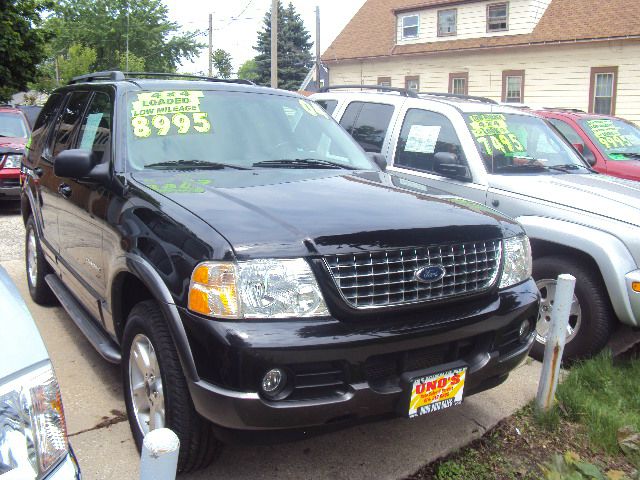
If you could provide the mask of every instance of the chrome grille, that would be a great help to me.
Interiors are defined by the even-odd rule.
[[[385,251],[363,252],[326,256],[324,260],[331,273],[338,288],[348,303],[355,308],[368,308],[436,300],[461,295],[477,293],[487,289],[493,285],[497,277],[501,259],[501,240],[488,241],[449,245],[444,245]],[[423,283],[416,280],[415,271],[428,266],[442,266],[445,271],[444,278],[430,283]]]

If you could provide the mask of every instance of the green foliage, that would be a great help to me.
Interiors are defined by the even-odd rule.
[[[217,72],[217,77],[221,78],[226,79],[230,78],[232,73],[232,58],[230,54],[226,51],[222,49],[216,49],[212,54],[212,62],[213,66]]]
[[[300,86],[313,64],[311,50],[313,45],[309,32],[305,29],[304,24],[300,16],[296,11],[292,3],[285,9],[279,0],[278,5],[278,87],[289,90],[297,90]],[[271,40],[271,11],[265,13],[263,30],[258,35],[257,45],[253,48],[259,53],[255,58],[257,69],[257,83],[270,86]]]
[[[259,75],[257,69],[257,64],[255,59],[249,59],[239,68],[238,73],[238,78],[248,80],[253,82],[257,82]]]
[[[74,77],[80,75],[90,72],[91,67],[96,61],[97,54],[93,48],[83,46],[78,44],[74,44],[69,49],[66,56],[59,56],[58,60],[60,79],[61,83],[64,84]]]
[[[140,57],[129,51],[128,60],[127,57],[126,52],[115,51],[116,55],[115,56],[118,67],[121,71],[136,72],[145,72],[145,59],[142,57]]]
[[[51,15],[47,18],[46,25],[55,35],[51,43],[51,51],[56,55],[67,52],[72,45],[79,44],[92,48],[96,51],[97,57],[91,69],[96,70],[114,69],[120,67],[123,54],[126,50],[128,32],[130,57],[129,62],[131,70],[133,57],[136,66],[140,66],[139,60],[143,60],[146,68],[152,71],[174,72],[183,58],[192,59],[204,45],[197,42],[201,32],[179,33],[179,24],[169,21],[167,7],[159,0],[58,0],[52,10]]]
[[[637,391],[640,380],[640,358],[615,363],[608,351],[597,357],[574,366],[565,380],[558,387],[557,396],[562,408],[570,420],[579,422],[585,425],[591,442],[602,447],[609,453],[616,453],[620,451],[617,434],[624,425],[640,431],[640,396]]]
[[[605,473],[597,466],[591,463],[583,461],[575,452],[567,452],[563,455],[554,455],[550,461],[545,463],[541,467],[545,480],[630,480],[623,472],[616,470],[611,470]]]
[[[49,34],[41,27],[42,23],[41,14],[50,6],[50,2],[45,0],[0,0],[0,53],[0,101],[7,101],[14,93],[27,89],[27,84],[36,78],[36,65],[41,62],[45,55],[45,43]]]
[[[449,480],[488,479],[493,478],[493,473],[490,467],[485,460],[480,455],[478,451],[469,448],[461,458],[446,461],[439,465],[437,469],[436,476],[437,480]]]

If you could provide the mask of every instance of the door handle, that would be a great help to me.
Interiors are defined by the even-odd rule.
[[[68,185],[63,183],[59,185],[58,190],[58,191],[63,197],[68,198],[71,196],[72,192],[72,188]]]

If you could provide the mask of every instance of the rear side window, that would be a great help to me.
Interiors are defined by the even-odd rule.
[[[323,107],[324,110],[330,115],[332,115],[335,110],[336,107],[338,102],[334,100],[317,100],[316,103]]]
[[[71,94],[69,99],[62,111],[57,125],[52,155],[55,156],[62,151],[71,148],[80,119],[89,96],[89,92],[75,92]]]
[[[110,157],[111,136],[112,128],[112,102],[108,94],[101,92],[97,92],[93,97],[81,124],[78,140],[77,148],[92,151],[97,162],[109,161]]]
[[[441,152],[455,154],[455,163],[466,166],[466,159],[458,137],[453,126],[448,118],[441,114],[420,109],[410,109],[407,113],[403,124],[397,146],[394,165],[434,173],[434,164],[435,154]]]
[[[393,105],[361,102],[353,102],[347,107],[340,123],[367,152],[381,153],[382,148],[387,130],[389,126],[394,109]]]

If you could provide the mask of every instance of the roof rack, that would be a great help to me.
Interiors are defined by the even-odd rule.
[[[352,89],[373,90],[382,91],[395,92],[407,97],[418,98],[418,95],[414,91],[403,88],[394,87],[377,85],[359,85],[356,84],[352,85],[335,85],[323,87],[319,90],[319,93],[327,92],[331,90],[342,89]]]
[[[560,111],[574,113],[586,113],[585,111],[580,109],[574,108],[553,107],[544,107],[543,110],[547,110]]]
[[[111,71],[103,71],[83,75],[72,78],[68,83],[69,85],[86,82],[91,82],[101,80],[122,81],[132,77],[136,78],[141,77],[172,78],[176,77],[180,78],[204,80],[212,82],[231,83],[236,83],[250,85],[254,85],[252,81],[241,79],[223,79],[205,76],[201,76],[188,74],[154,72],[133,72]]]
[[[424,95],[456,99],[472,101],[491,104],[499,104],[496,101],[486,97],[466,95],[462,94],[447,93],[439,92],[422,92],[418,95]]]

